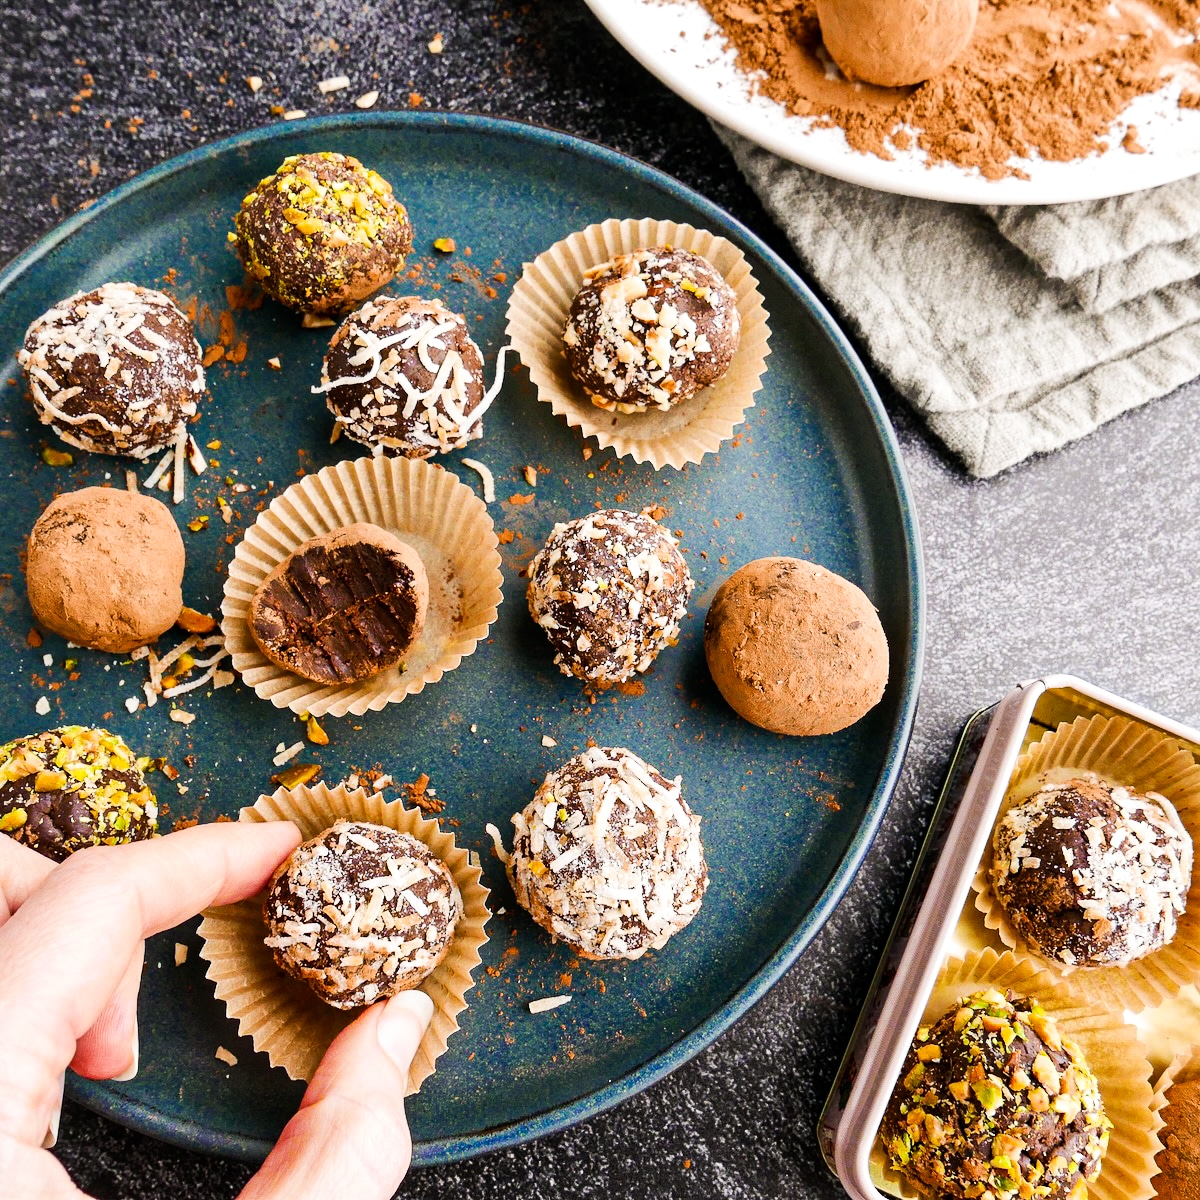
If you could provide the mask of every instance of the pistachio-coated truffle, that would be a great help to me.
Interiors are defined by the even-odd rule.
[[[57,861],[87,846],[110,845],[148,839],[156,834],[158,809],[156,800],[143,775],[151,760],[137,757],[122,738],[105,730],[72,725],[17,739],[0,747],[0,829],[20,842]]]
[[[1112,1127],[1104,1112],[1098,1082],[1079,1047],[1061,1036],[1054,1021],[1034,999],[988,989],[964,997],[933,1024],[921,1028],[906,1057],[879,1131],[891,1166],[924,1192],[954,1200],[978,1200],[985,1196],[1049,1200],[1084,1200],[1087,1183],[1098,1177]]]
[[[318,314],[337,313],[348,309],[387,283],[400,269],[412,245],[412,229],[405,207],[393,196],[391,184],[355,158],[340,153],[324,152],[290,156],[246,196],[235,218],[235,232],[229,235],[249,275],[273,298],[293,309]]]

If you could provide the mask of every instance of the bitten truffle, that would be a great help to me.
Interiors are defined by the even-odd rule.
[[[157,831],[158,804],[143,775],[150,761],[138,758],[119,736],[104,730],[74,725],[20,738],[0,747],[0,830],[57,862],[87,846],[110,845],[150,839]]]
[[[182,609],[182,584],[185,562],[183,540],[170,510],[155,498],[114,488],[89,487],[57,497],[40,515],[29,536],[26,575],[29,602],[38,623],[78,645],[120,654],[153,641],[174,624]]]
[[[334,334],[325,357],[320,388],[339,428],[354,440],[379,452],[419,459],[462,447],[482,435],[482,411],[485,392],[482,354],[468,332],[465,320],[436,300],[390,296],[373,299],[351,314]]]
[[[323,1001],[341,1010],[360,1007],[418,986],[432,973],[448,952],[464,905],[450,870],[414,836],[367,822],[341,820],[320,836],[299,846],[273,875],[263,907],[269,933],[265,940],[281,970],[309,985]]]
[[[356,159],[340,153],[322,152],[287,157],[275,173],[263,179],[244,199],[235,219],[235,232],[229,235],[246,269],[267,294],[290,308],[319,315],[343,312],[384,285],[399,271],[412,245],[412,229],[405,207],[393,197],[391,184]]]
[[[39,419],[67,443],[87,451],[143,459],[186,436],[186,422],[197,413],[198,400],[206,388],[200,350],[189,321],[168,296],[158,291],[123,282],[107,284],[61,301],[31,324],[17,356],[29,383],[31,399]]]
[[[669,780],[628,749],[592,747],[547,776],[529,806],[512,818],[516,833],[506,869],[518,901],[553,938],[564,941],[583,957],[597,959],[636,959],[650,949],[659,949],[697,915],[707,886],[708,874],[699,832],[700,820],[682,799],[680,778]],[[500,851],[498,830],[488,827]]]
[[[1161,1173],[1154,1178],[1153,1183],[1158,1200],[1196,1200],[1197,1182],[1200,1178],[1200,1077],[1176,1083],[1166,1091],[1167,1106],[1162,1112],[1166,1126],[1160,1135],[1163,1147],[1154,1160]]]
[[[646,515],[617,509],[597,511],[554,527],[546,543],[530,563],[527,601],[532,617],[545,631],[555,652],[553,659],[563,673],[603,685],[622,682],[647,669],[665,646],[675,643],[694,583],[685,561],[667,530]]]
[[[709,261],[689,251],[663,246],[623,254],[588,271],[573,301],[563,333],[564,351],[569,369],[597,407],[626,413],[670,409],[726,374],[737,348],[742,328],[735,293]]]
[[[1080,1048],[1061,1036],[1055,1024],[1035,1000],[990,989],[967,996],[931,1026],[921,1028],[905,1060],[879,1131],[892,1167],[929,1194],[963,1200],[988,1195],[1073,1200],[1086,1196],[1086,1183],[1098,1177],[1112,1127],[1104,1112],[1098,1084]]]
[[[423,629],[428,601],[428,579],[416,550],[378,526],[359,523],[304,542],[266,577],[252,595],[246,616],[251,635],[265,656],[276,665],[312,681],[329,685],[345,684],[369,678],[400,663]]]
[[[1089,777],[1047,786],[1009,807],[993,832],[992,888],[1015,931],[1033,952],[1068,966],[1121,966],[1161,948],[1175,936],[1178,916],[1184,913],[1192,866],[1192,841],[1169,802],[1155,793],[1143,795]]]
[[[707,613],[704,631],[705,652],[710,673],[726,701],[741,717],[769,731],[793,735],[816,735],[839,731],[860,719],[882,698],[890,666],[886,637],[874,607],[859,587],[825,568],[808,561],[784,557],[761,558],[742,567],[720,586]]]

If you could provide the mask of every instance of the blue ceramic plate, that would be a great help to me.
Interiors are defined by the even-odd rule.
[[[225,236],[243,194],[287,154],[323,148],[353,153],[391,180],[412,214],[417,242],[402,290],[435,295],[466,314],[490,363],[503,339],[505,299],[523,264],[560,237],[610,215],[688,220],[742,246],[760,282],[774,333],[765,386],[739,435],[702,465],[658,473],[599,451],[586,460],[578,436],[536,400],[524,371],[513,371],[470,454],[487,462],[497,477],[496,525],[514,536],[503,545],[506,597],[490,639],[439,684],[376,715],[326,722],[331,745],[305,750],[329,782],[376,768],[403,782],[427,773],[461,842],[481,851],[496,915],[461,1030],[410,1108],[418,1162],[445,1162],[551,1131],[612,1105],[678,1066],[715,1038],[774,983],[825,921],[866,851],[898,774],[916,702],[922,643],[922,590],[917,533],[894,439],[869,378],[826,311],[782,260],[719,209],[666,176],[609,150],[540,128],[463,115],[362,114],[277,126],[204,147],[146,173],[62,225],[0,275],[4,393],[0,470],[9,479],[0,570],[5,739],[65,721],[109,724],[143,753],[166,756],[187,792],[158,777],[172,819],[228,816],[270,787],[275,749],[303,736],[299,723],[238,685],[185,697],[193,725],[170,722],[167,703],[127,713],[126,698],[140,696],[145,666],[67,647],[54,636],[34,650],[18,555],[35,516],[56,492],[108,480],[121,487],[128,462],[75,452],[73,466],[51,467],[39,457],[47,432],[32,419],[13,357],[25,326],[60,297],[115,279],[162,287],[196,309],[201,343],[218,342],[227,289],[242,278]],[[483,828],[523,807],[544,773],[587,744],[628,745],[669,775],[682,774],[685,796],[702,817],[712,882],[700,915],[662,951],[630,964],[581,964],[516,910]],[[776,553],[810,557],[858,582],[878,605],[893,655],[885,700],[860,724],[838,735],[797,741],[765,733],[737,719],[711,685],[702,654],[702,619],[717,585],[742,562]],[[302,473],[358,452],[345,439],[331,447],[324,403],[311,395],[329,330],[304,330],[294,315],[271,303],[234,312],[225,340],[245,356],[209,368],[210,400],[195,431],[214,463],[179,508],[187,545],[186,602],[216,613],[233,542],[263,504]],[[655,504],[679,536],[698,583],[680,644],[662,655],[637,696],[615,691],[592,702],[553,666],[546,641],[526,615],[521,571],[554,523],[599,506]],[[141,994],[141,1073],[129,1084],[70,1081],[70,1095],[117,1121],[188,1147],[259,1159],[295,1108],[303,1090],[241,1040],[205,981],[194,924],[152,942]],[[528,1000],[567,991],[574,1001],[551,1014],[529,1015]],[[452,455],[444,464],[474,486],[478,479]],[[219,1045],[238,1056],[232,1069],[213,1057]],[[186,964],[174,966],[174,942],[190,947]],[[220,519],[218,495],[232,503],[232,523]],[[52,701],[48,718],[34,714],[39,696]],[[454,253],[433,250],[441,237],[454,238]],[[527,465],[538,469],[536,491],[522,477]]]

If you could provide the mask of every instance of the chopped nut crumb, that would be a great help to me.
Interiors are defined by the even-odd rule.
[[[439,237],[434,239],[433,244],[433,248],[441,253],[450,254],[455,252],[456,248],[456,243],[454,238],[450,237]]]
[[[348,87],[350,83],[348,76],[344,75],[340,75],[320,81],[317,86],[319,90],[322,94],[328,94],[342,90]]]
[[[237,1057],[230,1051],[222,1046],[218,1046],[214,1056],[215,1058],[231,1067],[237,1065],[238,1061]]]
[[[69,452],[46,446],[41,453],[41,458],[46,464],[53,467],[70,466],[74,463],[73,455]]]
[[[558,743],[556,740],[548,735],[543,735],[541,739],[541,746],[548,748],[556,747]]]
[[[195,714],[178,708],[170,710],[169,717],[173,722],[185,725],[191,724],[195,719]]]
[[[305,118],[307,114],[305,110],[297,109],[285,111],[282,115],[283,121],[291,121]]]
[[[174,946],[174,962],[177,967],[182,965],[187,961],[188,955],[188,947],[185,943],[176,942]]]
[[[277,774],[271,777],[272,782],[289,790],[296,787],[309,783],[319,774],[321,769],[320,764],[296,764],[286,768]]]
[[[311,313],[304,313],[301,322],[302,328],[308,329],[312,329],[332,327],[336,322],[331,318]]]
[[[51,710],[51,706],[48,698],[42,695],[35,704],[34,709],[39,716],[45,716],[49,714]]]
[[[277,356],[276,356],[267,360],[267,365],[272,369],[278,371],[282,369],[281,359]]]
[[[441,54],[444,49],[444,37],[443,33],[439,31],[428,44],[428,51],[432,54]]]
[[[537,1014],[557,1008],[568,1003],[572,1000],[572,995],[568,994],[546,997],[529,1002],[528,1009],[531,1014]]]
[[[251,75],[246,77],[245,81],[252,93],[257,93],[263,86],[263,79],[255,75]]]
[[[365,93],[357,98],[354,102],[355,106],[361,109],[369,109],[373,107],[377,101],[380,94],[376,89]]]

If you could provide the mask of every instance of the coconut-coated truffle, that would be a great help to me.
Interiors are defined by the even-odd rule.
[[[882,698],[888,675],[888,643],[877,614],[868,597],[853,583],[815,563],[787,557],[769,557],[746,564],[720,586],[707,613],[704,632],[706,658],[712,678],[730,706],[745,719],[765,729],[791,735],[814,735],[838,731],[857,721]]]
[[[345,319],[333,336],[325,357],[320,388],[340,431],[377,452],[420,458],[463,447],[482,435],[482,406],[485,394],[483,360],[479,348],[470,337],[465,320],[437,300],[388,296],[370,300]]]
[[[357,159],[341,153],[321,152],[291,156],[244,197],[235,219],[235,232],[229,235],[249,275],[272,297],[292,309],[319,314],[340,313],[379,289],[400,270],[412,245],[412,228],[405,207],[393,196],[391,184]]]
[[[158,804],[143,775],[150,761],[135,755],[122,738],[105,730],[73,725],[19,738],[0,747],[0,830],[48,857],[59,861],[87,846],[117,844],[148,839],[157,833]]]
[[[622,682],[647,669],[661,650],[676,641],[694,583],[684,558],[667,530],[644,514],[615,509],[594,511],[583,517],[555,525],[545,545],[530,562],[527,598],[530,613],[547,635],[554,650],[554,660],[564,674],[603,685]]]
[[[304,542],[266,576],[251,597],[247,613],[249,631],[262,653],[278,666],[319,684],[338,685],[370,678],[400,663],[423,629],[428,605],[428,578],[417,551],[389,531],[366,523],[356,523]]]
[[[598,959],[636,959],[650,949],[658,949],[697,915],[709,876],[699,833],[700,821],[682,798],[680,777],[671,781],[628,749],[592,747],[546,776],[530,804],[512,818],[516,833],[506,869],[518,901],[544,929],[584,957]]]
[[[738,347],[741,325],[735,293],[716,269],[700,255],[663,245],[622,254],[589,270],[572,303],[563,334],[564,352],[570,371],[597,407],[627,413],[672,408],[725,374]]]
[[[274,873],[263,908],[268,931],[265,941],[281,969],[310,986],[323,1001],[339,1009],[357,1008],[419,986],[446,956],[463,910],[461,895],[449,870],[425,844],[412,835],[367,822],[340,820],[318,837],[301,844]]]
[[[1168,800],[1155,793],[1141,794],[1088,776],[1051,784],[1008,807],[993,831],[992,888],[1019,938],[1036,954],[1069,966],[1123,966],[1164,946],[1173,938],[1190,886],[1193,851],[1191,839]]]
[[[1086,1183],[1098,1177],[1112,1127],[1104,1112],[1098,1083],[1079,1047],[1061,1036],[1054,1021],[1034,999],[988,989],[963,998],[932,1025],[921,1028],[905,1059],[879,1131],[891,1165],[924,1192],[956,1200],[987,1196],[1037,1197],[1041,1200],[1077,1200],[1086,1195]]]
[[[62,300],[31,324],[17,357],[29,383],[31,399],[39,420],[69,444],[88,451],[143,459],[180,439],[206,387],[200,350],[189,321],[166,294],[126,282],[113,282]]]
[[[46,507],[29,535],[25,578],[31,607],[37,623],[79,645],[120,654],[153,641],[174,624],[182,609],[182,581],[185,567],[183,539],[168,507],[154,497],[114,488],[90,487],[59,496]]]

